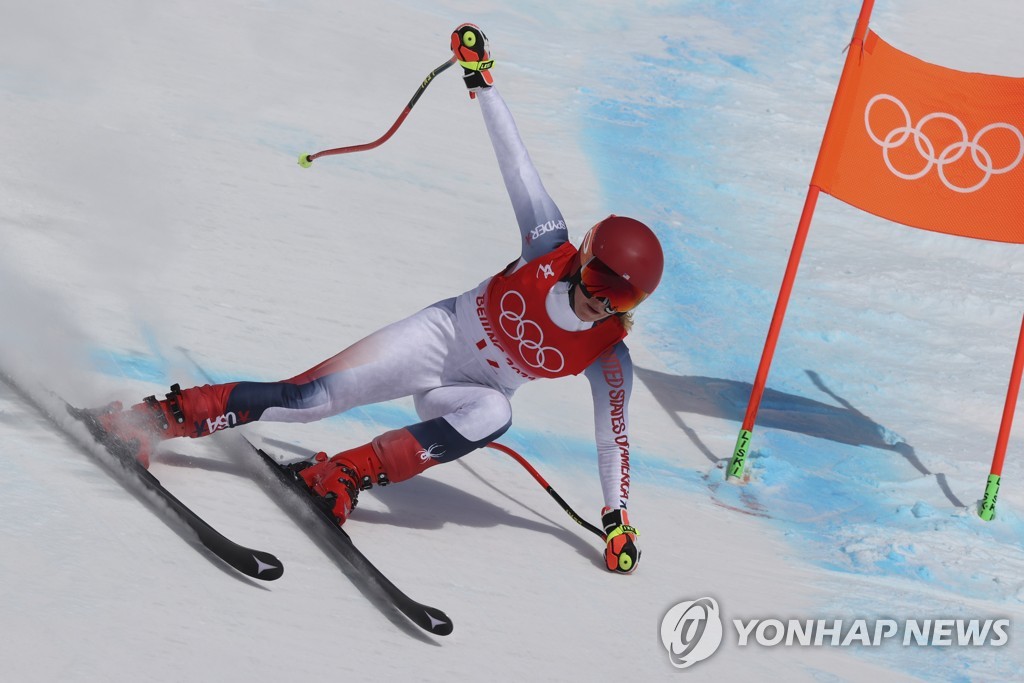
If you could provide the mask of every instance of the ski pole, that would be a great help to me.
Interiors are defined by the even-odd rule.
[[[490,442],[488,447],[498,450],[512,457],[524,467],[533,477],[551,496],[574,521],[604,540],[606,536],[603,532],[580,517],[561,497],[526,459],[512,449],[497,442]]]
[[[1013,421],[1024,368],[1024,321],[1022,321],[1017,348],[1014,359],[1001,422],[989,477],[979,509],[979,515],[983,520],[990,521],[995,517],[997,498],[1001,480],[1001,475]]]
[[[436,76],[451,66],[458,60],[453,55],[451,58],[430,72],[420,85],[402,112],[385,134],[373,142],[319,151],[314,154],[300,154],[298,162],[300,166],[306,168],[310,167],[313,161],[320,157],[368,150],[378,147],[390,138],[402,124],[423,93]]]

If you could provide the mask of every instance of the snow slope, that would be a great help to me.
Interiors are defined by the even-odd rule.
[[[600,570],[597,540],[571,522],[516,463],[489,450],[364,498],[347,527],[363,550],[413,597],[446,610],[457,626],[445,640],[422,635],[317,546],[261,489],[259,471],[233,433],[167,447],[151,469],[176,494],[231,538],[282,557],[286,575],[272,585],[247,581],[209,559],[0,385],[0,656],[7,681],[300,680],[335,675],[379,680],[582,679],[697,680],[1014,680],[1024,663],[1019,646],[989,647],[739,647],[728,637],[715,657],[681,673],[670,665],[657,633],[663,614],[677,602],[713,595],[728,619],[1011,618],[1024,616],[1024,475],[1021,432],[1011,438],[997,520],[983,524],[973,512],[987,473],[1024,301],[1019,247],[976,242],[899,227],[821,199],[754,438],[751,484],[721,485],[721,466],[731,453],[859,2],[703,2],[474,3],[402,1],[223,0],[156,5],[100,0],[4,5],[0,33],[0,366],[83,404],[125,400],[201,380],[193,360],[218,379],[290,377],[390,321],[477,284],[516,254],[518,235],[478,112],[453,72],[436,80],[394,139],[372,152],[320,160],[306,171],[293,163],[298,153],[372,140],[390,125],[426,73],[445,58],[449,30],[466,19],[485,27],[499,61],[495,74],[540,171],[576,236],[610,211],[649,219],[667,246],[668,273],[661,290],[642,310],[630,342],[638,368],[632,407],[634,503],[644,557],[636,575],[618,578]],[[959,69],[1024,75],[1015,29],[1024,13],[1015,1],[879,0],[871,26],[891,43],[922,58]],[[503,441],[524,453],[577,511],[596,521],[599,502],[586,383],[572,379],[526,386],[515,398],[516,423]],[[247,433],[282,451],[340,450],[414,418],[410,402],[399,400],[310,425],[253,425]]]

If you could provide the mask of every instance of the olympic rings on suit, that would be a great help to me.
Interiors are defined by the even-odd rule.
[[[519,342],[519,354],[528,365],[552,373],[560,372],[565,366],[564,355],[556,348],[543,345],[543,330],[536,322],[525,319],[526,305],[524,297],[516,290],[509,290],[501,297],[499,323],[504,332],[515,341]],[[514,330],[508,327],[514,325]],[[512,301],[507,304],[511,296]]]

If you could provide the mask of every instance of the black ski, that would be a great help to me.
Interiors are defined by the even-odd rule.
[[[250,446],[258,453],[262,460],[284,486],[292,491],[324,524],[330,531],[329,538],[338,551],[354,566],[358,568],[376,583],[389,598],[394,606],[418,626],[434,635],[443,636],[453,632],[453,624],[450,618],[439,609],[419,603],[409,597],[392,583],[355,545],[348,533],[340,526],[329,511],[317,504],[317,500],[310,492],[301,479],[290,470],[280,464],[271,456],[250,442]]]
[[[259,580],[275,580],[283,575],[283,563],[272,554],[242,546],[225,537],[179,500],[160,483],[158,479],[137,461],[126,445],[107,435],[92,412],[74,407],[60,399],[71,416],[85,424],[92,435],[116,460],[126,474],[142,483],[146,488],[159,496],[177,516],[195,533],[202,545],[223,561],[243,574]],[[80,437],[66,427],[59,418],[52,413],[9,375],[0,370],[0,379],[27,405],[34,409],[52,425],[65,438],[106,469],[114,473],[109,463],[96,455]]]
[[[243,435],[240,435],[249,447],[259,455],[262,462],[270,469],[281,484],[290,491],[323,522],[326,532],[323,536],[349,564],[361,571],[381,589],[394,606],[415,624],[430,633],[441,636],[448,635],[453,632],[453,622],[442,610],[419,603],[408,596],[392,583],[356,546],[347,532],[340,526],[330,512],[319,506],[307,487],[289,470]],[[218,381],[198,363],[187,349],[178,347],[181,353],[207,382],[215,385]]]

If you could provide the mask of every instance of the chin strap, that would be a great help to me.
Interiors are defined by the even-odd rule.
[[[574,298],[575,292],[581,280],[581,268],[577,268],[574,272],[570,274],[563,280],[569,283],[568,294],[570,309],[575,312]]]

